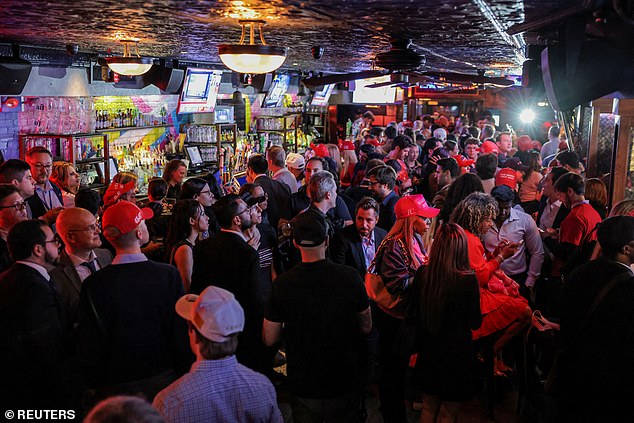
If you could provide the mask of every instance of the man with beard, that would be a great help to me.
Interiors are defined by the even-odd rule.
[[[266,361],[266,356],[261,338],[264,305],[259,296],[258,281],[259,260],[257,251],[248,244],[243,233],[254,225],[257,204],[250,207],[238,195],[230,194],[218,200],[212,207],[221,228],[220,232],[214,237],[206,239],[196,244],[194,251],[191,293],[199,294],[209,285],[217,286],[233,293],[245,311],[245,327],[239,338],[239,345],[235,355],[240,363],[256,371],[265,372],[270,366]]]
[[[389,232],[393,225],[396,219],[394,211],[394,207],[399,198],[394,189],[397,176],[395,171],[391,168],[387,166],[380,166],[372,169],[368,172],[369,188],[373,196],[380,204],[380,209],[379,220],[377,225]]]
[[[12,262],[7,245],[7,237],[10,230],[16,223],[23,221],[27,219],[27,205],[17,189],[13,185],[3,184],[0,187],[0,272],[8,269]]]
[[[387,233],[384,229],[376,226],[379,216],[379,205],[373,198],[365,197],[356,205],[355,221],[355,225],[350,225],[337,233],[334,238],[330,250],[330,254],[332,261],[338,264],[344,264],[357,269],[361,277],[365,277],[367,270],[371,263],[377,249],[385,237]]]
[[[48,271],[57,260],[60,243],[46,223],[34,219],[15,224],[8,235],[8,246],[15,263],[5,272],[0,275],[0,358],[0,397],[5,404],[18,408],[63,408],[66,399],[61,381],[63,356],[62,352],[65,333],[60,301]]]

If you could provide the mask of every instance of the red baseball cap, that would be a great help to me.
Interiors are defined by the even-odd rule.
[[[452,156],[457,162],[459,167],[467,167],[472,165],[476,162],[472,159],[468,159],[463,156],[459,154],[459,155]]]
[[[354,142],[353,144],[351,141],[343,141],[342,145],[340,146],[340,150],[344,151],[347,150],[355,150]]]
[[[494,142],[490,141],[486,140],[488,141],[484,141],[480,147],[480,151],[482,154],[495,153],[499,153],[499,150],[497,146]]]
[[[118,201],[122,195],[130,191],[135,187],[136,183],[133,179],[124,185],[116,182],[111,183],[108,187],[104,195],[103,200],[106,207],[110,206]]]
[[[107,208],[102,217],[102,225],[105,230],[108,227],[114,227],[119,230],[121,235],[128,233],[137,228],[142,221],[153,217],[153,211],[149,208],[145,208],[141,209],[131,202],[123,200],[116,203]]]
[[[365,144],[368,144],[373,146],[376,147],[380,146],[380,143],[378,139],[374,138],[368,138],[367,140],[366,138]]]
[[[314,152],[316,156],[321,157],[330,157],[330,154],[325,144],[311,144],[310,147]]]
[[[495,185],[497,186],[501,185],[505,185],[509,187],[514,190],[516,188],[518,180],[518,172],[510,168],[502,168],[497,174],[495,178]]]
[[[414,195],[407,195],[398,200],[395,206],[395,212],[396,218],[405,218],[411,216],[419,216],[429,218],[436,217],[439,213],[440,209],[430,207],[422,194],[416,194]]]

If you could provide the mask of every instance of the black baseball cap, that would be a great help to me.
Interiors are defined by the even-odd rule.
[[[325,242],[328,236],[328,225],[324,216],[317,211],[310,209],[308,209],[291,220],[290,224],[292,228],[292,237],[296,244],[301,247],[315,247],[320,245]]]

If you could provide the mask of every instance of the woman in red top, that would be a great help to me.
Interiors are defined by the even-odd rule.
[[[502,361],[502,349],[515,335],[519,333],[530,324],[531,316],[531,311],[526,300],[518,294],[517,284],[502,272],[499,268],[501,262],[515,254],[519,245],[503,240],[493,253],[487,254],[479,237],[486,233],[492,225],[498,211],[497,202],[489,195],[475,191],[458,204],[452,215],[451,221],[461,226],[467,235],[470,264],[476,275],[480,288],[480,302],[483,320],[481,327],[473,333],[473,340],[499,332],[500,334],[494,345],[495,363],[496,374],[502,374],[512,370]]]

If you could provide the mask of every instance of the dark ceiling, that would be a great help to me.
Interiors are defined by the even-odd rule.
[[[571,1],[551,0],[359,0],[336,1],[310,0],[235,1],[225,0],[214,1],[194,0],[173,1],[161,0],[83,0],[61,1],[29,0],[3,0],[0,4],[0,42],[5,44],[5,51],[10,43],[64,50],[67,44],[77,44],[81,53],[93,54],[122,53],[122,45],[115,40],[122,38],[139,38],[139,53],[144,56],[202,62],[218,63],[217,44],[237,43],[240,35],[239,18],[256,17],[267,21],[264,34],[268,44],[288,47],[288,56],[284,66],[293,69],[320,71],[327,73],[372,69],[372,59],[377,53],[388,50],[390,36],[412,38],[414,49],[426,56],[425,70],[441,70],[475,73],[477,69],[495,70],[499,73],[517,72],[523,60],[523,36],[509,37],[504,31],[511,25],[521,23],[535,16],[560,9]],[[313,59],[310,52],[311,46],[323,46],[326,52],[320,60]]]

